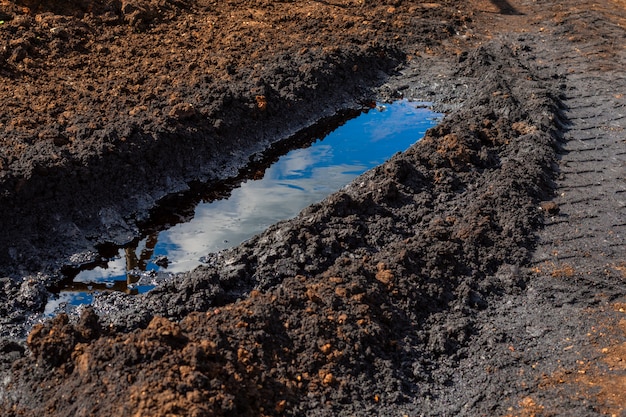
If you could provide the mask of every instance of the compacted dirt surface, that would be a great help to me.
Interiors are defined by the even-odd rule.
[[[1,237],[0,410],[4,416],[53,415],[202,416],[206,415],[563,416],[626,415],[626,2],[622,0],[580,1],[412,1],[408,0],[256,1],[153,0],[58,2],[0,0]],[[163,197],[232,177],[276,143],[289,144],[320,119],[400,98],[429,101],[447,116],[413,147],[361,176],[339,192],[235,248],[208,255],[205,266],[171,277],[151,292],[137,297],[113,292],[96,296],[93,305],[42,322],[42,311],[63,270],[97,261],[103,248],[136,240]]]

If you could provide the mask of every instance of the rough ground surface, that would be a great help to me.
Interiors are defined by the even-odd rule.
[[[441,41],[454,35],[470,17],[459,14],[455,0],[434,5],[377,2],[366,7],[351,1],[326,2],[164,1],[86,1],[78,2],[1,2],[0,51],[2,152],[0,162],[0,216],[3,220],[0,244],[0,273],[6,275],[7,325],[25,320],[19,309],[40,310],[45,302],[45,289],[59,282],[61,266],[98,261],[97,245],[127,243],[139,236],[138,224],[147,219],[150,209],[165,195],[186,190],[190,181],[220,179],[236,175],[255,153],[340,109],[357,108],[374,97],[370,87],[381,84],[410,51],[437,47]],[[16,291],[22,284],[27,294],[20,298]]]
[[[211,256],[211,262],[139,297],[102,296],[78,318],[62,315],[31,330],[25,348],[19,339],[3,339],[1,408],[4,415],[473,415],[548,416],[626,415],[626,242],[626,74],[626,4],[621,1],[572,1],[377,2],[285,2],[251,3],[85,2],[83,8],[2,2],[4,61],[0,61],[3,95],[3,217],[6,221],[3,334],[25,331],[24,317],[41,309],[59,261],[100,242],[128,240],[158,196],[184,188],[185,181],[220,177],[246,162],[248,155],[268,145],[272,133],[282,138],[327,112],[365,99],[407,97],[432,100],[450,114],[417,145],[362,176],[340,192],[236,248]],[[288,108],[294,120],[285,127],[278,122]],[[133,67],[146,75],[140,83],[131,76]],[[215,51],[216,61],[210,61],[205,50]],[[44,271],[21,281],[22,274]],[[94,181],[105,172],[109,181]],[[405,62],[390,78],[393,66]]]

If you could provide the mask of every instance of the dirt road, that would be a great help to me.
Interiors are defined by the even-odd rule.
[[[617,0],[583,1],[335,2],[89,2],[46,9],[46,2],[0,3],[4,49],[0,61],[3,101],[2,199],[4,285],[1,406],[4,415],[307,415],[556,416],[626,415],[626,212],[626,3]],[[79,317],[62,315],[34,327],[24,345],[19,336],[42,307],[60,265],[72,257],[80,264],[99,242],[129,240],[159,196],[185,188],[187,180],[221,178],[246,163],[248,155],[338,109],[398,97],[428,100],[449,114],[419,143],[354,181],[350,186],[238,247],[211,256],[207,265],[180,275],[144,296],[103,295]],[[283,112],[294,115],[285,126]]]

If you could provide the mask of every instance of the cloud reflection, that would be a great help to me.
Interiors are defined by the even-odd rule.
[[[168,258],[172,261],[167,270],[173,272],[182,272],[190,269],[198,264],[198,259],[206,254],[236,245],[281,220],[292,218],[309,205],[323,200],[326,196],[347,184],[359,173],[367,168],[363,165],[332,165],[332,153],[329,146],[318,148],[299,149],[287,155],[267,170],[263,179],[256,181],[249,181],[233,191],[228,199],[216,201],[197,206],[192,222],[177,225],[159,235],[159,241],[169,245]]]

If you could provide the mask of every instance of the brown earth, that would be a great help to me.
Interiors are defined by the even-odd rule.
[[[442,415],[573,416],[626,415],[625,241],[626,5],[622,0],[584,1],[334,1],[324,2],[48,2],[0,3],[0,50],[2,154],[3,286],[1,409],[5,415]],[[35,325],[25,343],[20,339],[44,304],[48,289],[59,281],[59,266],[90,261],[97,244],[129,242],[160,197],[187,188],[190,181],[223,179],[247,163],[249,156],[338,110],[400,97],[430,100],[449,114],[416,145],[362,176],[345,189],[234,249],[210,255],[208,265],[178,276],[144,296],[101,295],[90,309]]]

